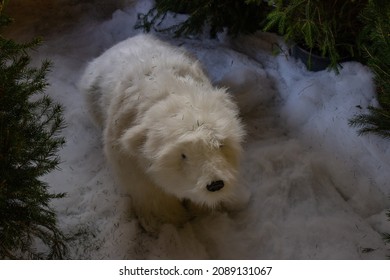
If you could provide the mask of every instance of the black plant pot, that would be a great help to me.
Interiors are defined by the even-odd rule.
[[[315,72],[324,70],[330,65],[331,61],[329,58],[320,56],[315,54],[311,53],[305,49],[296,44],[291,47],[290,51],[292,56],[300,60],[306,65],[307,69],[311,71],[315,71]]]

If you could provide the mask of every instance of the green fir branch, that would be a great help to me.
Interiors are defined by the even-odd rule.
[[[66,140],[59,133],[64,126],[64,120],[62,114],[62,107],[56,103],[44,92],[48,84],[46,77],[51,64],[45,60],[39,68],[30,67],[31,61],[29,53],[37,47],[40,40],[36,39],[28,43],[20,44],[0,36],[0,241],[0,259],[39,259],[43,258],[56,259],[65,258],[67,253],[66,237],[58,227],[55,212],[51,207],[51,200],[64,197],[65,193],[51,194],[47,183],[42,180],[42,176],[57,168],[60,160],[57,154]],[[8,24],[12,21],[2,13],[5,1],[0,0],[0,27]],[[37,243],[42,243],[45,248],[38,247]]]
[[[381,0],[369,0],[368,4],[364,10],[362,17],[365,24],[362,35],[362,44],[361,48],[365,56],[366,62],[374,74],[377,91],[377,95],[379,103],[378,108],[370,107],[368,114],[358,115],[350,121],[350,124],[360,128],[359,134],[374,134],[386,138],[390,138],[390,36],[389,32],[390,28],[390,2]]]
[[[217,33],[227,29],[228,34],[235,36],[241,33],[252,33],[261,29],[265,22],[266,15],[271,10],[270,5],[262,0],[253,0],[249,1],[237,0],[202,0],[198,1],[176,0],[157,0],[154,7],[145,14],[138,14],[138,22],[135,27],[144,29],[147,33],[153,30],[160,32],[173,32],[175,36],[202,34],[207,27],[211,37],[215,37]],[[165,28],[161,28],[161,24],[169,13],[176,14],[186,14],[189,16],[184,21]]]

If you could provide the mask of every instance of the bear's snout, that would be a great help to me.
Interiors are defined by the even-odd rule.
[[[214,181],[207,185],[207,190],[211,192],[214,192],[219,190],[223,188],[224,186],[224,182],[221,180],[217,180],[219,181]]]

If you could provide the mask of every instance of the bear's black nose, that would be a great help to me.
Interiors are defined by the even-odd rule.
[[[221,180],[217,180],[219,181],[214,181],[211,183],[207,185],[207,189],[208,191],[213,192],[217,191],[223,188],[224,186],[224,182]]]

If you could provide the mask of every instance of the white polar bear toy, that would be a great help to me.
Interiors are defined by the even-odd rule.
[[[112,47],[89,64],[80,82],[80,89],[85,94],[88,108],[95,124],[103,129],[104,152],[120,184],[128,190],[132,199],[132,207],[142,226],[149,231],[156,231],[164,222],[179,225],[184,223],[200,213],[204,214],[216,209],[229,209],[242,204],[248,200],[248,194],[237,180],[238,169],[244,130],[239,118],[238,108],[226,90],[213,87],[201,68],[200,64],[183,50],[163,42],[150,35],[141,34],[126,40]]]

